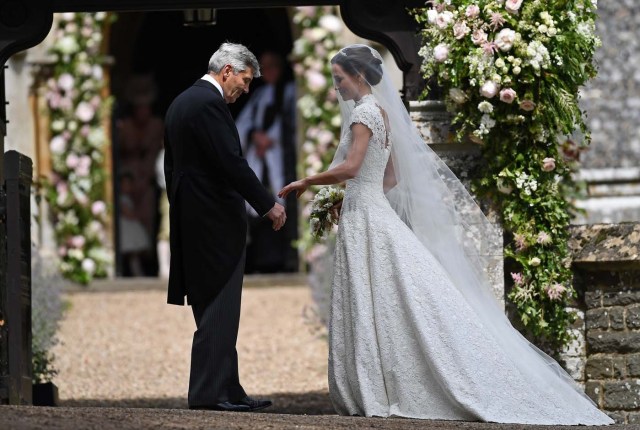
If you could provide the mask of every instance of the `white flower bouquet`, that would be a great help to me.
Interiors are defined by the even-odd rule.
[[[329,186],[321,189],[315,196],[311,204],[310,225],[312,238],[317,241],[322,240],[330,228],[338,223],[338,213],[337,208],[341,203],[344,197],[344,188]]]

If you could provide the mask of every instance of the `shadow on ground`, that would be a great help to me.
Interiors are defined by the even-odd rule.
[[[305,415],[335,415],[335,412],[330,401],[328,393],[323,391],[300,393],[276,393],[251,396],[260,399],[269,399],[273,401],[273,406],[264,410],[263,413]],[[186,409],[188,406],[186,398],[136,398],[134,399],[121,399],[117,400],[109,399],[92,399],[64,400],[60,402],[60,406],[67,407],[101,407],[134,408],[177,409]]]

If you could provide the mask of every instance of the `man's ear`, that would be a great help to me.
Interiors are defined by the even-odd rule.
[[[224,66],[222,70],[223,77],[225,80],[230,77],[230,76],[233,72],[233,67],[230,65],[228,64]]]

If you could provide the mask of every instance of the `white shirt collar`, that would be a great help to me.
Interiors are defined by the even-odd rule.
[[[210,75],[209,74],[205,74],[201,79],[205,80],[213,84],[218,90],[223,97],[224,99],[224,94],[222,88],[218,82]]]

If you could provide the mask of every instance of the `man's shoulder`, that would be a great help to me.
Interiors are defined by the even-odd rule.
[[[199,81],[182,91],[171,104],[175,106],[186,104],[190,106],[209,104],[224,106],[224,101],[215,88],[211,88],[199,84]],[[201,81],[206,83],[206,81],[200,80]]]

